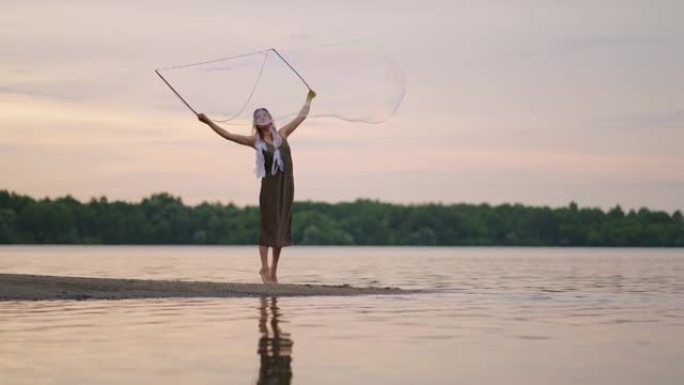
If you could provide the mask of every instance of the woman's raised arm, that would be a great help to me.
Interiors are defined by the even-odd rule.
[[[309,90],[306,101],[304,105],[297,116],[290,122],[279,129],[280,135],[287,138],[306,118],[310,110],[311,100],[317,95],[313,90]]]
[[[230,140],[236,143],[252,147],[255,147],[255,135],[248,136],[236,134],[231,133],[216,124],[204,114],[200,112],[197,116],[200,121],[208,125],[214,131],[219,135],[226,139]]]

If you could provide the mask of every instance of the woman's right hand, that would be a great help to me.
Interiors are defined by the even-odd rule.
[[[204,122],[202,123],[208,124],[210,123],[210,119],[203,113],[199,113],[197,116],[199,121]]]

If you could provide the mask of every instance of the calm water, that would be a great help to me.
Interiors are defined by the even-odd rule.
[[[391,296],[325,297],[150,299],[137,300],[0,302],[0,384],[488,384],[682,384],[684,376],[684,249],[520,248],[471,248],[305,247],[284,248],[279,267],[280,282],[391,286],[438,289],[435,293]],[[259,282],[257,247],[59,247],[0,247],[0,272],[82,276]]]

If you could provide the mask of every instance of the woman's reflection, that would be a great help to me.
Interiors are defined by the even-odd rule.
[[[289,333],[281,331],[278,324],[281,315],[277,303],[277,297],[260,297],[260,311],[259,328],[261,336],[258,343],[258,354],[260,355],[261,361],[257,384],[290,384],[292,376],[291,364],[292,356],[291,358],[293,342]]]

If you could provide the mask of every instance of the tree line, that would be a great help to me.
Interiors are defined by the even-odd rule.
[[[574,201],[564,207],[530,206],[519,204],[439,204],[435,203],[400,205],[365,199],[358,199],[352,202],[332,203],[305,201],[294,202],[292,231],[294,243],[301,245],[415,245],[610,246],[684,246],[684,221],[680,209],[674,212],[654,211],[644,207],[626,212],[618,205],[604,212],[601,208],[579,207]],[[110,201],[105,197],[92,198],[87,202],[80,202],[69,195],[53,199],[45,198],[38,199],[0,189],[0,244],[204,244],[255,245],[259,237],[259,207],[207,202],[192,206],[184,204],[181,198],[167,193],[156,193],[138,202]]]

